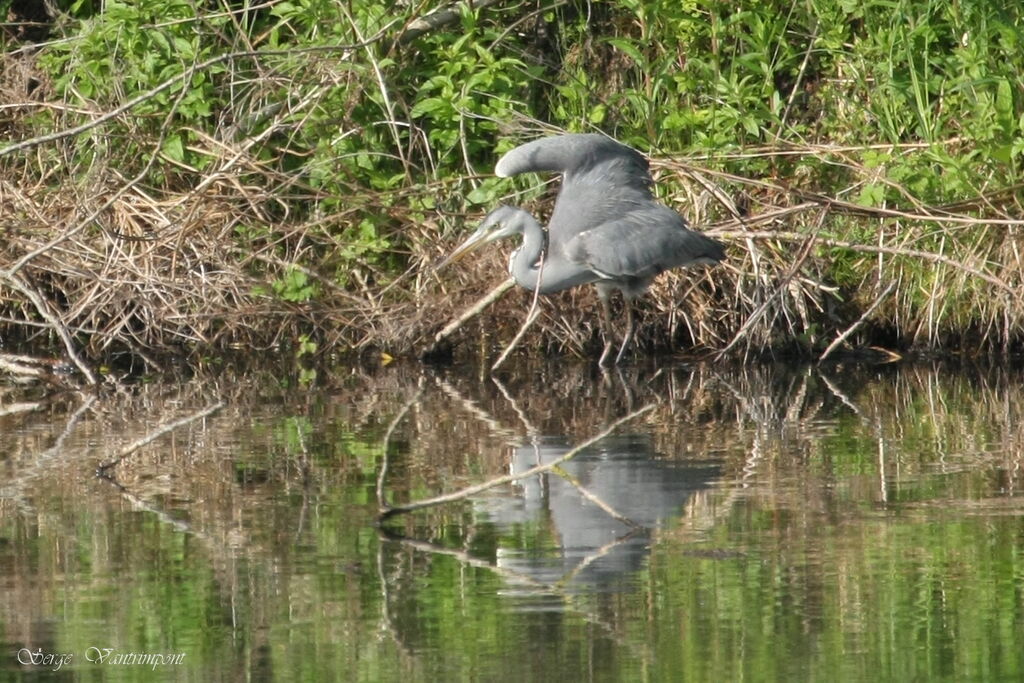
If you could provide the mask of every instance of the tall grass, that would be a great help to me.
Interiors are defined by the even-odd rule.
[[[232,347],[419,353],[441,325],[502,278],[505,256],[496,251],[465,270],[434,274],[428,269],[482,213],[499,201],[519,202],[544,216],[555,190],[545,179],[499,180],[490,174],[498,154],[533,136],[561,131],[604,131],[651,155],[662,198],[729,244],[729,261],[711,273],[663,275],[643,313],[640,340],[648,348],[756,351],[784,348],[817,355],[838,339],[852,346],[1011,349],[1021,342],[1020,162],[1024,141],[1024,11],[1008,3],[866,2],[822,0],[795,5],[767,0],[473,3],[421,3],[277,1],[240,9],[233,3],[63,1],[41,41],[38,27],[7,26],[0,86],[0,193],[9,208],[0,214],[0,314],[10,336],[43,330],[66,349],[92,361],[122,352],[156,366],[165,353],[202,354]],[[522,347],[585,354],[598,342],[589,291],[555,297]],[[455,338],[458,349],[477,349],[511,338],[526,304],[511,293]]]

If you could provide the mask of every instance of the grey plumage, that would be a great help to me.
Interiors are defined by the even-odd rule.
[[[604,365],[611,349],[610,295],[617,290],[624,294],[628,326],[615,361],[619,362],[633,335],[632,300],[645,292],[657,274],[676,267],[718,263],[725,257],[721,244],[691,229],[679,214],[656,201],[652,193],[653,180],[646,160],[640,153],[609,138],[594,134],[570,134],[544,138],[516,147],[500,159],[495,170],[502,178],[528,172],[548,171],[562,174],[562,185],[546,232],[530,214],[516,207],[500,206],[489,214],[474,233],[444,263],[451,262],[495,239],[522,234],[525,242],[510,261],[510,270],[517,283],[529,290],[549,294],[586,283],[595,283],[601,303],[606,343],[599,362]],[[537,268],[542,252],[544,256],[543,271]]]

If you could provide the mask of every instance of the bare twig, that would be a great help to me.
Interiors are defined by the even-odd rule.
[[[883,301],[895,288],[896,282],[892,281],[881,294],[879,294],[868,308],[864,312],[859,319],[834,339],[832,343],[823,351],[819,358],[819,362],[824,360],[841,344],[858,328],[864,323]]]
[[[219,402],[198,412],[180,419],[162,425],[152,432],[122,448],[115,457],[98,465],[96,472],[98,476],[107,477],[108,471],[119,464],[125,459],[136,451],[171,431],[200,419],[207,417],[224,406],[224,402]]]
[[[401,45],[408,44],[424,34],[438,29],[459,20],[462,11],[453,4],[447,7],[438,9],[411,22],[400,35],[397,42]],[[468,4],[474,9],[483,9],[498,2],[498,0],[473,0]]]
[[[739,342],[766,311],[771,304],[784,290],[787,285],[799,271],[811,253],[815,237],[824,219],[826,212],[822,211],[816,226],[815,233],[803,236],[803,244],[796,260],[788,270],[780,279],[770,296],[765,299],[749,316],[727,345],[718,352],[719,358],[725,354]]]
[[[515,336],[492,366],[491,371],[496,372],[508,357],[533,323],[539,315],[539,293],[543,275],[545,258],[543,251],[540,260],[537,284],[532,297],[531,305],[526,318]]]
[[[459,329],[467,322],[499,299],[510,289],[515,285],[514,279],[509,277],[481,298],[435,335],[434,342],[430,350],[435,349],[437,345]]]
[[[491,367],[491,372],[495,372],[501,367],[535,321],[539,318],[540,311],[536,304],[536,299],[534,299],[534,303],[529,310],[526,318],[516,334]]]
[[[634,529],[641,528],[641,525],[617,511],[597,495],[585,488],[579,480],[561,467],[556,467],[553,471],[560,477],[572,485],[583,498],[598,507],[612,518],[629,527]]]
[[[97,379],[88,365],[79,355],[70,334],[65,326],[53,312],[43,297],[16,275],[0,269],[0,280],[26,297],[36,309],[39,314],[59,337],[65,348],[65,351],[89,384],[93,385],[97,384]]]
[[[1009,293],[1015,298],[1020,298],[1022,293],[997,277],[949,257],[931,252],[921,250],[857,243],[816,236],[812,239],[817,246],[833,247],[868,253],[882,253],[921,259],[950,266],[979,278]],[[714,233],[717,237],[730,238],[745,238],[754,239],[804,242],[809,238],[806,234],[782,231],[763,231],[759,232],[729,231],[722,230]]]
[[[0,404],[0,417],[27,412],[31,412],[39,409],[43,406],[43,402],[18,402],[20,403]]]
[[[5,371],[15,376],[40,378],[44,375],[45,371],[36,358],[28,357],[11,354],[0,353],[0,370]]]
[[[379,508],[385,509],[388,505],[385,499],[384,489],[389,463],[389,447],[392,434],[412,406],[416,404],[423,392],[422,382],[419,388],[412,398],[406,402],[392,420],[387,429],[384,436],[382,448],[383,452],[381,466],[378,475],[376,487],[376,494]]]

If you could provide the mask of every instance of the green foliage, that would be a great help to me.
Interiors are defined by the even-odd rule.
[[[215,31],[225,26],[226,18],[199,18],[195,4],[184,0],[140,0],[136,2],[109,1],[105,3],[103,12],[83,21],[74,40],[57,42],[40,57],[40,63],[53,74],[55,91],[65,98],[106,107],[137,95],[186,72],[194,64],[211,56],[213,47],[202,36],[203,31]],[[173,111],[175,123],[181,126],[198,125],[209,122],[215,109],[222,105],[214,82],[224,67],[212,66],[140,103],[133,113],[143,119],[151,119],[153,126],[162,126],[167,113]],[[185,146],[193,136],[183,133],[178,133],[165,138],[162,152],[175,162],[186,162]],[[71,10],[81,10],[81,3],[76,3]]]
[[[68,9],[81,19],[71,40],[53,44],[41,57],[62,97],[103,104],[132,97],[189,68],[193,63],[260,38],[257,49],[275,50],[333,45],[358,45],[339,60],[307,53],[270,54],[259,62],[283,75],[283,81],[239,86],[219,66],[198,72],[185,87],[170,88],[133,110],[155,128],[172,106],[176,125],[161,143],[162,156],[179,164],[200,164],[190,126],[214,135],[233,99],[256,106],[315,95],[310,108],[298,112],[286,138],[271,135],[264,150],[267,161],[321,189],[321,210],[349,208],[353,189],[388,194],[423,176],[445,179],[489,168],[500,145],[500,126],[531,110],[568,130],[604,129],[640,147],[712,155],[743,147],[788,141],[851,144],[923,142],[926,146],[892,157],[884,168],[886,183],[869,182],[856,199],[871,206],[900,200],[896,186],[906,187],[924,202],[944,202],[970,195],[994,179],[1014,177],[1024,145],[1024,66],[1020,10],[998,5],[933,3],[916,0],[858,3],[824,0],[795,5],[769,0],[688,0],[632,0],[614,5],[573,4],[543,13],[529,24],[557,35],[558,42],[539,54],[526,33],[506,30],[506,23],[521,16],[463,7],[458,23],[425,34],[402,48],[385,40],[361,44],[398,21],[391,3],[369,2],[347,7],[332,0],[294,0],[242,15],[235,23],[222,13],[200,13],[195,3],[111,0],[99,13],[78,1]],[[732,172],[755,176],[781,169],[750,158],[726,164]],[[805,175],[823,172],[820,161],[801,159]],[[356,224],[380,214],[376,205],[357,215]],[[471,203],[482,204],[493,195],[474,194]],[[396,247],[386,236],[376,249]],[[961,146],[955,154],[947,148],[952,138]],[[361,230],[344,230],[358,243]]]
[[[296,358],[300,358],[309,355],[314,355],[318,350],[318,344],[314,341],[310,339],[308,335],[300,335],[298,342],[298,346],[296,350]]]
[[[277,296],[286,301],[300,303],[306,302],[315,297],[317,290],[316,284],[310,282],[309,276],[303,271],[294,268],[288,270],[281,279],[275,280],[272,284],[273,291]]]
[[[764,0],[730,3],[713,0],[684,3],[633,0],[599,19],[598,41],[587,41],[597,22],[582,16],[564,31],[579,46],[566,55],[560,81],[552,91],[552,110],[565,128],[578,129],[595,123],[640,146],[714,155],[753,144],[824,143],[866,146],[879,142],[931,144],[892,159],[887,173],[891,184],[870,184],[860,193],[859,201],[873,205],[903,200],[895,186],[904,185],[922,202],[945,202],[973,195],[989,182],[1015,177],[1023,144],[1024,95],[1021,11],[992,5],[953,5],[915,1],[854,3],[823,0],[795,5]],[[770,170],[761,159],[749,159],[726,166],[740,175],[759,176]],[[947,144],[956,138],[963,152],[951,155]],[[595,73],[595,63],[606,65]]]
[[[424,129],[433,150],[441,157],[458,154],[463,145],[470,160],[485,161],[491,153],[491,142],[496,136],[498,122],[512,115],[508,97],[517,92],[522,75],[528,72],[522,62],[511,57],[498,58],[483,45],[497,39],[497,32],[493,27],[486,31],[481,30],[473,14],[466,13],[463,17],[463,34],[453,42],[435,39],[428,41],[428,54],[437,70],[420,84],[411,100],[413,105],[409,113],[412,120]]]

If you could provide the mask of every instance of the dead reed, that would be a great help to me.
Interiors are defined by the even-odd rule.
[[[75,180],[83,171],[57,173],[26,169],[23,157],[21,172],[0,177],[0,197],[8,208],[0,222],[5,239],[0,246],[0,302],[6,337],[49,338],[81,354],[84,365],[126,351],[158,369],[168,354],[205,354],[236,348],[258,351],[292,349],[301,335],[320,341],[320,348],[347,351],[379,349],[394,355],[420,353],[443,325],[506,275],[500,249],[461,269],[434,273],[429,269],[473,217],[438,216],[417,222],[395,205],[412,190],[377,198],[394,221],[393,241],[401,254],[400,270],[355,263],[340,286],[329,264],[348,246],[323,226],[345,216],[274,220],[268,212],[276,197],[255,182],[234,183],[229,172],[212,167],[190,192],[152,192],[102,164],[84,171],[91,181],[85,190]],[[1004,349],[1019,341],[1022,320],[1020,222],[1011,216],[1015,205],[996,205],[991,197],[977,198],[991,216],[920,206],[912,212],[873,209],[716,174],[690,165],[661,162],[662,181],[678,193],[666,199],[679,207],[698,207],[694,222],[729,245],[729,260],[714,270],[668,273],[656,283],[641,315],[640,345],[658,349],[738,350],[747,353],[787,347],[814,354],[858,324],[853,344],[875,343],[880,335],[902,345],[935,347],[976,334],[977,345]],[[597,345],[596,300],[586,288],[543,301],[539,320],[523,341],[523,349],[583,355]],[[510,340],[529,305],[528,294],[514,289],[451,338],[463,351],[488,353]],[[309,301],[287,302],[268,285],[300,271],[318,291]],[[255,223],[274,224],[261,240],[242,239],[238,227]],[[757,205],[742,214],[726,197],[753,196]],[[833,269],[837,259],[857,269],[842,283]],[[861,242],[845,237],[855,230],[871,235]]]

